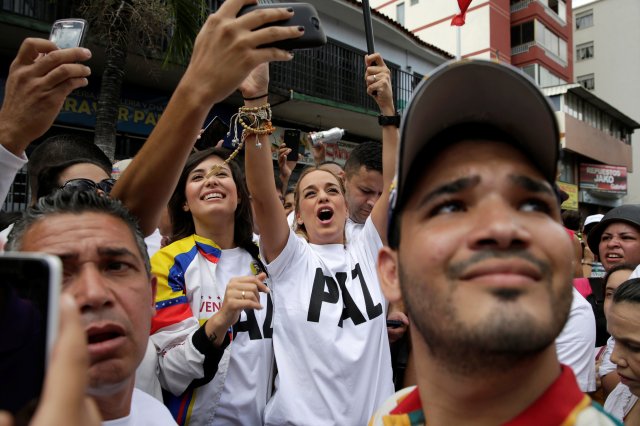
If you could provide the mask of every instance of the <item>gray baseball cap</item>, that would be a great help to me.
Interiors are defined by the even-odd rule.
[[[430,146],[436,152],[442,146],[433,143],[437,136],[454,127],[482,125],[488,126],[507,136],[509,141],[527,156],[550,184],[555,183],[560,146],[560,137],[558,125],[552,105],[530,78],[519,69],[510,65],[484,60],[449,61],[440,66],[424,79],[416,89],[403,115],[400,130],[396,175],[390,202],[390,237],[394,227],[394,217],[403,207],[409,196],[411,183],[406,180],[412,168],[427,166],[415,162],[421,159],[434,157],[428,154]]]

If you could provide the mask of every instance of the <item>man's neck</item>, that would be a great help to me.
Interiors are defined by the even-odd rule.
[[[541,396],[560,375],[561,368],[556,356],[554,344],[550,346],[541,353],[506,369],[489,374],[485,372],[477,375],[459,374],[453,373],[439,362],[428,355],[419,357],[415,352],[416,370],[422,405],[427,424],[431,426],[472,424],[480,426],[502,424],[517,416]]]
[[[99,409],[101,415],[104,421],[118,419],[128,416],[131,411],[132,399],[132,395],[134,388],[134,379],[133,376],[130,381],[115,392],[103,393],[99,391],[91,394],[93,397]]]

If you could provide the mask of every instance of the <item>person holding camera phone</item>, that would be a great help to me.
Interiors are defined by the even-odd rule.
[[[271,175],[271,153],[267,147],[270,122],[260,117],[270,116],[266,98],[246,101],[239,114],[244,121],[251,124],[244,132],[245,154],[247,181],[254,205],[255,218],[261,231],[260,248],[270,276],[274,310],[273,344],[278,370],[274,393],[265,410],[265,424],[365,425],[376,406],[393,393],[392,372],[386,321],[387,304],[377,283],[375,272],[377,255],[386,234],[388,190],[381,196],[361,232],[350,241],[345,241],[345,226],[348,215],[343,182],[331,172],[313,166],[303,171],[295,189],[295,223],[301,238],[289,227]],[[391,89],[390,72],[378,53],[366,57],[366,81],[368,94],[378,93],[374,97],[384,115],[395,114]],[[396,126],[382,126],[385,188],[389,188],[393,174],[398,133]],[[268,85],[268,66],[262,65],[252,74],[261,89],[255,92],[267,93]]]
[[[26,164],[27,159],[24,153],[29,144],[41,136],[49,129],[59,112],[67,95],[73,90],[87,85],[90,68],[78,62],[89,60],[92,54],[88,49],[80,48],[58,49],[56,45],[47,39],[27,38],[22,43],[10,68],[5,87],[3,103],[0,109],[0,203],[3,202],[18,170]]]
[[[152,232],[157,225],[159,216],[171,199],[174,242],[160,250],[153,260],[153,267],[160,280],[157,301],[158,314],[154,322],[152,339],[158,348],[160,381],[167,391],[170,409],[180,424],[260,424],[270,388],[271,348],[271,320],[266,317],[269,305],[264,278],[251,266],[258,264],[247,249],[251,249],[251,223],[250,202],[241,173],[234,162],[225,163],[230,154],[224,150],[213,148],[189,156],[205,118],[213,105],[223,100],[240,86],[256,65],[265,62],[292,59],[292,53],[276,48],[257,48],[274,41],[300,37],[303,33],[299,27],[274,26],[260,29],[265,24],[284,21],[293,16],[293,9],[271,8],[236,17],[242,6],[256,3],[248,0],[228,0],[207,21],[196,40],[191,61],[160,120],[146,143],[113,188],[111,195],[129,203],[147,233]],[[187,270],[179,284],[173,272],[183,267]],[[244,96],[259,96],[264,94],[251,91],[243,86]],[[211,176],[206,176],[213,166],[219,167]],[[261,339],[255,339],[255,331],[260,333]]]

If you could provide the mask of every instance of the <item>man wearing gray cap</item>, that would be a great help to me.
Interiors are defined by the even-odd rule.
[[[498,424],[593,425],[618,424],[580,391],[571,369],[559,364],[554,343],[568,317],[572,299],[572,244],[560,221],[560,209],[553,189],[559,150],[559,133],[553,109],[531,80],[515,68],[486,61],[462,61],[441,66],[417,88],[402,121],[395,195],[391,207],[389,245],[380,251],[378,266],[382,290],[391,302],[403,299],[411,320],[411,335],[418,387],[402,390],[375,414],[372,425],[405,417],[405,424],[427,424],[431,426],[459,424],[494,425]]]

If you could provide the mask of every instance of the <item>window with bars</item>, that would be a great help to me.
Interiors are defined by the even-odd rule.
[[[576,61],[581,61],[589,59],[594,57],[594,42],[589,42],[585,43],[576,46]]]
[[[583,75],[576,78],[577,82],[582,85],[585,89],[590,90],[594,90],[595,88],[595,78],[593,73],[591,74]]]
[[[587,11],[576,14],[575,22],[575,26],[576,30],[587,28],[593,26],[593,13],[592,9]]]

